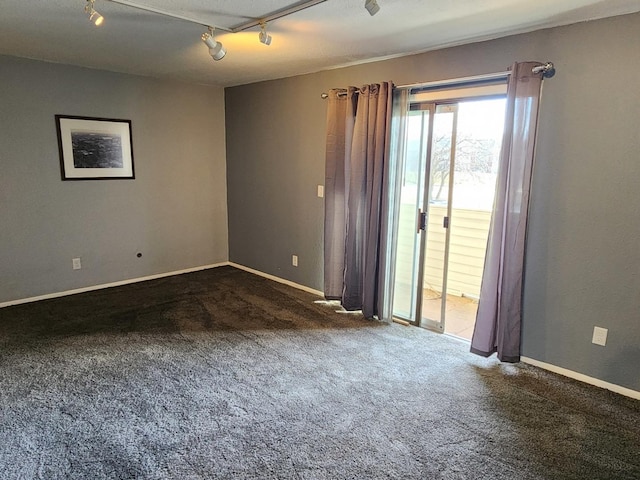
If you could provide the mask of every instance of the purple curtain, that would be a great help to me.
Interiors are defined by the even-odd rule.
[[[386,233],[381,228],[386,212],[386,204],[383,200],[383,190],[388,170],[387,146],[389,135],[392,95],[392,82],[385,82],[380,84],[366,85],[361,88],[349,87],[345,90],[331,90],[328,97],[325,196],[324,283],[325,296],[330,299],[339,299],[346,310],[362,310],[365,317],[370,318],[379,313],[379,305],[383,294],[378,274],[382,255],[380,246]]]
[[[533,165],[537,120],[542,80],[542,73],[532,74],[532,68],[542,64],[531,62],[513,64],[508,86],[505,128],[496,188],[496,196],[489,235],[476,322],[471,344],[471,352],[487,357],[495,352],[501,361],[517,363],[520,359],[521,329],[521,311],[525,242],[531,177]]]

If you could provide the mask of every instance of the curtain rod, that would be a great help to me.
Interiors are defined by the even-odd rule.
[[[492,73],[446,80],[442,80],[423,83],[418,83],[395,86],[394,89],[428,89],[443,86],[450,86],[474,83],[481,83],[508,77],[513,72],[509,71]],[[545,62],[547,63],[532,68],[532,74],[542,73],[545,78],[551,78],[555,73],[555,69],[552,62]],[[325,92],[320,95],[322,99],[328,98],[328,94]],[[339,92],[339,96],[346,94],[346,88],[343,92]]]

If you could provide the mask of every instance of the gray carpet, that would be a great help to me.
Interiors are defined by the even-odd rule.
[[[229,267],[221,268],[0,310],[0,479],[214,479],[640,479],[640,402],[524,365],[504,365],[469,354],[467,344],[417,328],[373,323],[315,302],[316,297]]]

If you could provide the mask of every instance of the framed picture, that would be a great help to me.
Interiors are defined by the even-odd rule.
[[[135,179],[134,170],[131,128],[131,120],[123,120],[73,116],[55,115],[58,139],[62,180]]]

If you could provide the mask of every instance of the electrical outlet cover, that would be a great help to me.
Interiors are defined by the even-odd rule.
[[[607,337],[608,331],[608,329],[595,326],[593,332],[592,343],[603,346],[606,346]]]

